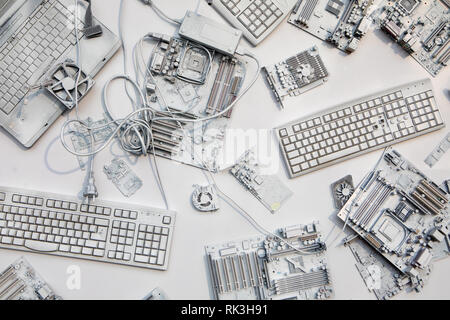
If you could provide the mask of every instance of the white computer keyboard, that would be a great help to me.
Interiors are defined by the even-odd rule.
[[[294,6],[297,0],[206,0],[235,27],[243,31],[244,36],[254,45],[258,45],[263,40],[280,24]]]
[[[164,210],[96,200],[94,204],[87,204],[73,197],[33,191],[0,187],[0,248],[10,249],[119,264],[130,266],[164,270],[168,267],[169,256],[174,228],[176,213]]]
[[[430,80],[425,79],[370,95],[286,124],[275,129],[280,144],[281,150],[291,178],[297,177],[359,155],[378,149],[440,129],[445,126],[435,100]]]

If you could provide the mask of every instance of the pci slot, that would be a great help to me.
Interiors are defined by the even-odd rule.
[[[260,263],[257,255],[256,252],[253,252],[253,256],[255,263],[256,272],[258,280],[258,285],[259,287],[263,286],[263,278],[262,276]]]
[[[224,293],[224,285],[222,281],[221,271],[219,266],[219,262],[216,260],[214,260],[214,264],[216,272],[217,277],[217,281],[218,285],[219,293]]]
[[[414,198],[420,203],[428,209],[434,214],[436,214],[436,215],[440,213],[440,210],[439,210],[428,200],[419,193],[417,191],[413,191],[415,192],[412,192],[412,197]]]
[[[422,180],[420,184],[426,188],[437,197],[440,202],[441,200],[443,204],[447,204],[449,201],[447,198],[446,193],[434,184],[431,183],[426,180]]]
[[[447,48],[445,52],[439,57],[438,62],[439,63],[444,64],[442,65],[447,65],[447,63],[450,57],[450,48]]]
[[[21,286],[23,285],[22,281],[18,278],[15,278],[8,286],[0,291],[0,300],[3,299],[8,299],[11,295],[7,296],[9,297],[5,296],[13,290],[15,291],[14,288],[19,285]]]
[[[224,271],[225,279],[225,292],[231,292],[232,290],[230,278],[229,267],[228,269],[227,259],[222,257],[221,262]]]
[[[429,51],[435,46],[435,42],[434,40],[439,33],[446,27],[447,23],[446,21],[442,21],[438,26],[437,28],[432,31],[432,32],[423,43],[424,47]]]
[[[232,257],[228,257],[228,258],[230,262],[232,272],[234,280],[234,284],[235,290],[239,290],[241,289],[239,280],[238,276],[236,263],[235,256],[230,256]]]
[[[421,195],[426,197],[426,199],[430,201],[434,206],[441,210],[445,208],[445,205],[436,199],[434,195],[432,194],[427,190],[421,186],[418,186],[416,189]]]
[[[322,270],[313,272],[292,276],[275,281],[275,290],[277,295],[307,290],[315,287],[319,287],[327,285],[330,283],[327,270]]]
[[[208,254],[208,261],[212,277],[213,287],[215,291],[217,299],[220,292],[220,288],[219,288],[217,272],[214,261],[213,260],[211,254]]]
[[[256,280],[254,276],[254,272],[252,266],[252,264],[250,258],[250,254],[246,254],[245,256],[248,269],[250,278],[250,283],[251,287],[255,287],[256,285]]]
[[[248,281],[246,275],[246,273],[244,267],[244,262],[241,254],[238,256],[239,268],[242,278],[242,287],[245,289],[249,287],[248,285]]]
[[[420,203],[417,201],[412,197],[401,190],[399,190],[399,193],[412,204],[422,212],[425,214],[431,214],[431,212],[425,207]]]

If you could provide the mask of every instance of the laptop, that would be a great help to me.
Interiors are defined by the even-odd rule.
[[[57,93],[48,90],[48,86],[43,86],[50,79],[59,66],[69,63],[72,68],[78,68],[86,78],[93,78],[120,48],[120,39],[105,26],[94,18],[94,22],[102,27],[104,33],[100,37],[88,39],[84,35],[84,16],[89,3],[79,0],[79,6],[78,22],[81,66],[76,65],[77,55],[73,13],[74,9],[74,0],[0,0],[0,125],[25,147],[30,148],[44,133],[69,107]],[[68,85],[74,87],[74,83],[68,80]]]
[[[236,28],[242,31],[244,36],[249,42],[255,46],[264,40],[285,18],[290,12],[299,0],[205,0]]]

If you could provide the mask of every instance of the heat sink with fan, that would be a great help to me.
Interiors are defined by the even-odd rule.
[[[354,190],[353,179],[351,175],[348,175],[332,184],[331,186],[335,207],[340,210],[350,198],[354,192]]]
[[[46,89],[67,108],[71,109],[75,107],[76,101],[79,101],[87,94],[94,84],[94,80],[83,72],[79,66],[72,62],[69,61],[58,64],[50,73],[48,85],[46,85]]]

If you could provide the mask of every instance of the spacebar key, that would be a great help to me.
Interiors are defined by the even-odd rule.
[[[59,244],[45,242],[30,240],[26,240],[24,244],[25,247],[32,250],[36,251],[47,252],[51,252],[58,251],[59,245]]]
[[[334,160],[340,159],[344,157],[360,151],[360,150],[359,146],[353,146],[355,147],[348,148],[331,154],[317,159],[320,165]]]

